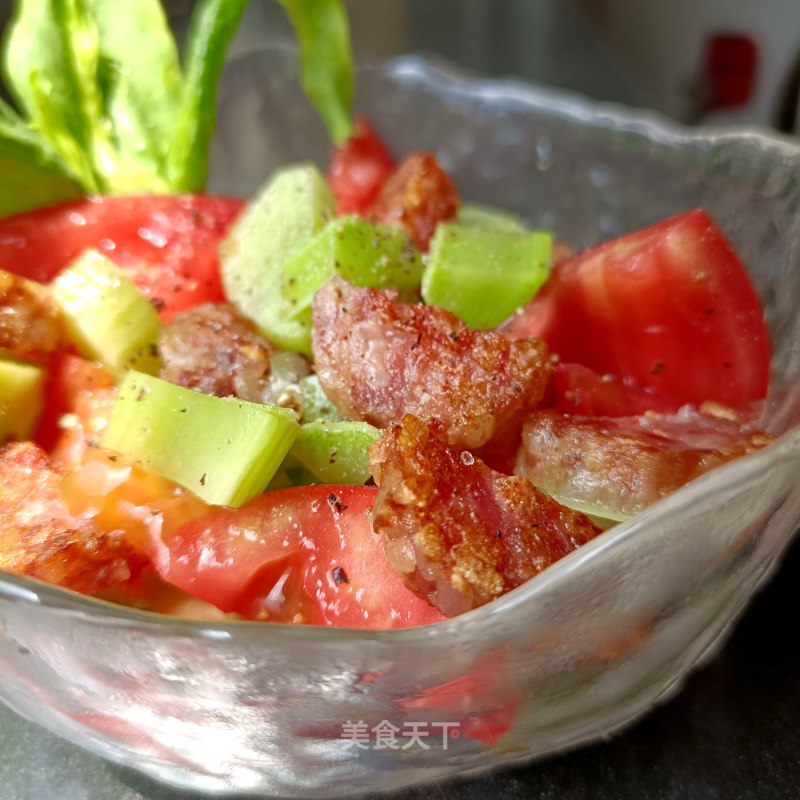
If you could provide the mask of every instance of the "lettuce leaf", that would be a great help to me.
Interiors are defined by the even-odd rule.
[[[77,197],[82,192],[114,194],[202,191],[216,119],[216,90],[229,48],[248,0],[199,0],[193,11],[182,65],[160,0],[19,0],[4,40],[2,69],[7,87],[21,114],[0,103],[0,216]],[[350,108],[354,88],[347,19],[341,0],[280,0],[290,17],[300,44],[303,86],[325,122],[334,141],[342,143],[353,130]]]
[[[77,199],[84,192],[77,180],[64,169],[55,153],[44,140],[29,129],[24,122],[13,110],[0,100],[0,177],[0,217],[20,213],[42,206]]]
[[[208,167],[208,156],[216,122],[216,88],[224,66],[227,49],[235,33],[248,0],[200,0],[193,13],[187,39],[186,52],[186,77],[167,162],[169,184],[177,191],[193,191],[204,184]]]
[[[178,50],[159,0],[138,0],[124,4],[124,13],[118,0],[86,0],[97,29],[100,59],[98,67],[98,80],[103,98],[103,114],[111,126],[114,145],[123,164],[131,164],[163,181],[170,141],[175,125],[175,109],[180,101],[183,84],[183,79]]]
[[[304,90],[317,109],[326,125],[331,139],[337,145],[342,145],[353,132],[354,126],[351,110],[354,88],[354,82],[348,19],[344,8],[339,0],[279,0],[290,18],[300,47],[301,57],[301,79]]]

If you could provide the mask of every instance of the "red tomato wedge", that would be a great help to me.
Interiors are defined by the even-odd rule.
[[[579,364],[559,362],[556,366],[553,377],[554,409],[563,413],[584,416],[637,416],[650,411],[670,413],[682,404],[676,399],[627,385],[614,376],[608,375],[602,376]]]
[[[252,619],[350,627],[382,629],[426,624],[444,619],[440,612],[406,588],[401,577],[388,562],[372,530],[370,513],[376,492],[375,487],[315,485],[268,492],[236,510],[223,509],[182,526],[164,541],[154,543],[153,561],[163,579],[227,612],[237,612]]]
[[[337,213],[342,214],[363,214],[374,202],[387,179],[394,169],[395,163],[390,153],[366,119],[361,118],[356,121],[356,131],[344,145],[333,152],[329,169],[328,178],[332,190],[337,199]]]
[[[505,324],[504,331],[515,338],[536,336],[544,339],[563,361],[580,364],[601,375],[613,375],[629,388],[643,390],[658,396],[672,411],[682,404],[715,401],[735,408],[765,398],[769,381],[770,349],[761,304],[741,262],[707,213],[696,209],[596,247],[556,265],[548,282],[522,313]]]
[[[42,282],[49,281],[74,258],[87,248],[95,248],[103,252],[128,273],[141,291],[153,300],[166,322],[177,313],[205,302],[223,300],[218,263],[218,249],[221,240],[244,206],[244,201],[226,197],[186,196],[96,197],[0,220],[0,268]]]

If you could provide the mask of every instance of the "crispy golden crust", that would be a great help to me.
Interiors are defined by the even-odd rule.
[[[526,476],[540,489],[561,498],[597,506],[615,512],[634,513],[704,473],[724,463],[766,446],[773,440],[768,434],[743,426],[737,421],[711,417],[697,413],[670,416],[653,414],[623,418],[589,418],[568,416],[552,411],[540,411],[533,414],[524,424],[522,444],[514,472]]]
[[[408,155],[388,179],[375,202],[366,214],[369,219],[381,223],[404,228],[418,249],[426,251],[439,223],[454,219],[461,204],[455,185],[431,153],[417,152]]]
[[[536,490],[527,479],[495,472],[469,453],[445,446],[434,429],[408,414],[399,423],[387,429],[370,452],[373,473],[380,488],[373,508],[374,531],[383,536],[386,554],[414,592],[451,616],[488,602],[530,579],[565,555],[602,532],[588,518],[563,507]]]
[[[44,451],[32,442],[4,444],[0,449],[0,569],[33,577],[88,594],[126,580],[130,574],[129,564],[130,550],[119,535],[103,533],[89,520],[79,519],[71,515],[59,494],[60,475],[51,467]]]
[[[58,346],[61,334],[58,311],[45,286],[4,271],[0,270],[0,347],[15,354],[46,353],[54,351]]]
[[[337,277],[315,295],[312,344],[319,381],[345,418],[365,420],[382,428],[409,413],[426,420],[439,420],[444,426],[449,444],[474,449],[518,437],[523,417],[542,402],[553,371],[547,348],[539,339],[511,342],[493,331],[472,331],[449,312],[435,307],[399,303],[394,292],[357,288]]]

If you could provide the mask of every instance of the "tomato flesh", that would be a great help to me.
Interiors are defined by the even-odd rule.
[[[599,375],[590,369],[579,364],[559,362],[554,370],[553,383],[554,398],[553,407],[562,413],[585,416],[637,416],[650,411],[669,413],[681,405],[679,400],[625,384],[614,375]]]
[[[394,160],[382,141],[366,119],[360,117],[356,122],[356,131],[344,145],[333,152],[328,174],[328,181],[333,192],[337,199],[337,214],[362,214],[372,205],[395,166]]]
[[[544,339],[563,361],[580,364],[600,375],[612,374],[626,386],[653,394],[675,410],[682,404],[714,401],[736,408],[764,398],[768,389],[770,349],[760,302],[741,262],[706,212],[694,210],[593,248],[556,266],[547,284],[523,311],[503,327],[512,337],[537,336]]]
[[[96,248],[108,256],[129,275],[143,293],[153,301],[166,322],[176,314],[205,302],[217,302],[223,299],[218,262],[219,243],[244,206],[244,200],[224,197],[186,195],[181,196],[95,197],[0,220],[0,268],[40,282],[48,282],[86,248]]]
[[[380,629],[421,625],[444,619],[441,613],[406,588],[401,577],[388,562],[372,530],[370,512],[376,492],[375,487],[315,485],[268,492],[236,510],[222,509],[189,523],[153,545],[153,561],[163,579],[227,612],[237,612],[248,618],[284,622]]]

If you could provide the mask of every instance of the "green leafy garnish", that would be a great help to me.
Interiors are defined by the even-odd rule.
[[[76,180],[61,164],[56,154],[45,140],[34,134],[17,114],[0,100],[0,217],[50,203],[64,202],[79,197],[83,192]]]
[[[224,65],[226,51],[235,33],[248,0],[206,0],[199,4],[192,18],[187,43],[185,86],[175,122],[176,130],[172,139],[168,160],[169,178],[174,189],[178,191],[192,191],[202,187],[206,177],[209,150],[216,120],[216,87]]]
[[[353,73],[347,15],[339,0],[279,0],[285,9],[292,23],[300,48],[302,63],[301,79],[304,90],[316,107],[327,127],[331,140],[338,145],[342,145],[355,129],[350,110],[353,94]]]
[[[5,37],[2,64],[5,82],[18,110],[0,102],[0,217],[75,198],[87,192],[109,194],[192,192],[203,189],[216,118],[216,90],[229,48],[248,0],[199,0],[194,9],[183,55],[183,66],[160,0],[19,0]],[[340,0],[281,0],[300,40],[302,84],[326,123],[334,142],[342,142],[352,130],[350,106],[354,90],[347,18]]]

